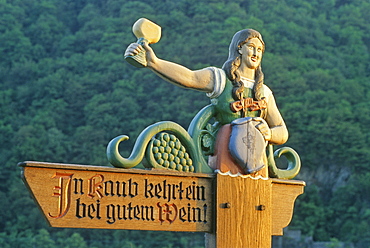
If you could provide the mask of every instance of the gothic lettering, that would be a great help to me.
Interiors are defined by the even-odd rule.
[[[168,221],[170,224],[174,222],[176,220],[178,212],[177,210],[177,206],[174,204],[168,204],[166,203],[162,205],[161,206],[159,202],[157,204],[159,216],[158,218],[161,223],[165,222],[163,221]]]
[[[138,183],[133,181],[134,180],[130,179],[126,181],[128,182],[120,182],[118,181],[114,182],[110,180],[103,183],[104,187],[104,195],[107,196],[113,197],[114,196],[123,197],[127,197],[128,196],[132,198],[138,195]]]
[[[83,178],[78,174],[61,173],[57,172],[51,177],[59,182],[54,184],[52,197],[58,197],[58,203],[55,216],[49,211],[49,217],[55,219],[64,217],[69,212],[73,212],[74,216],[76,220],[81,219],[85,221],[100,221],[105,224],[112,225],[123,222],[147,222],[160,223],[160,225],[174,225],[174,223],[189,223],[193,224],[198,223],[206,224],[209,209],[207,205],[209,200],[207,198],[209,194],[207,184],[200,183],[193,179],[187,180],[179,180],[151,178],[146,176],[137,178],[124,177],[123,181],[108,177],[104,172],[92,174]],[[69,211],[74,202],[73,211]]]
[[[76,217],[80,219],[81,218],[87,217],[86,216],[86,204],[79,202],[81,201],[79,197],[76,201]]]
[[[88,205],[82,202],[81,203],[81,198],[78,198],[76,201],[76,217],[80,219],[83,218],[88,217],[91,219],[98,218],[96,219],[101,219],[100,212],[100,201],[98,200],[97,199],[96,203],[92,203]]]
[[[105,181],[104,184],[104,189],[105,187],[104,193],[105,191],[105,196],[112,196],[116,195],[114,193],[114,188],[113,190],[114,185],[112,181]]]
[[[207,204],[204,204],[202,208],[198,207],[192,207],[190,203],[189,204],[188,202],[187,207],[183,207],[179,209],[179,219],[183,222],[200,222],[207,223]]]
[[[82,195],[84,194],[83,189],[83,179],[80,178],[80,179],[75,178],[73,179],[74,183],[74,194],[78,194]]]
[[[144,194],[145,198],[151,198],[155,197],[159,199],[165,199],[169,202],[177,199],[181,200],[184,199],[183,193],[187,200],[195,200],[193,201],[200,200],[205,201],[206,187],[197,185],[193,180],[192,185],[187,186],[184,190],[183,186],[183,182],[176,184],[169,184],[166,179],[161,183],[154,184],[150,183],[148,179],[144,179]]]
[[[133,182],[132,179],[130,179],[128,180],[129,188],[129,195],[130,197],[134,197],[138,195],[138,184],[137,182]]]
[[[68,211],[70,207],[71,195],[71,181],[73,174],[61,173],[56,172],[51,178],[55,178],[59,179],[59,184],[52,189],[57,191],[58,192],[53,192],[52,196],[58,197],[58,214],[54,216],[49,213],[48,212],[49,217],[54,218],[60,218],[64,216]]]
[[[155,220],[154,215],[154,206],[134,205],[131,202],[126,205],[118,205],[110,204],[106,206],[106,218],[107,218],[106,222],[109,224],[113,224],[118,220],[131,220],[133,219],[145,221],[153,221]]]
[[[88,179],[89,192],[88,195],[90,198],[94,198],[95,196],[95,195],[102,199],[103,195],[103,194],[99,191],[103,189],[104,176],[100,174],[98,174]]]
[[[115,222],[115,205],[111,204],[110,204],[105,208],[107,208],[106,215],[107,219],[107,223],[110,224],[116,223]]]

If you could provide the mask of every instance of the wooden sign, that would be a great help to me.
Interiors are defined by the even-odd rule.
[[[214,176],[206,174],[173,172],[164,170],[119,169],[108,167],[73,165],[33,162],[25,162],[20,164],[23,168],[23,178],[49,223],[52,227],[122,229],[176,231],[203,232],[212,232],[212,220],[213,214],[212,197]]]
[[[37,162],[24,162],[19,165],[23,168],[23,178],[49,223],[53,227],[120,229],[171,231],[206,232],[206,248],[251,247],[270,247],[272,235],[283,235],[283,230],[291,221],[295,199],[298,195],[302,194],[305,185],[304,181],[275,179],[236,174],[224,173],[217,171],[212,174],[191,173],[177,172],[161,169],[146,170],[140,169],[121,169],[109,167],[61,164]]]

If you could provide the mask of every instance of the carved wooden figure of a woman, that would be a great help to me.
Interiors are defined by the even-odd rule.
[[[214,169],[219,169],[224,172],[259,175],[263,177],[268,177],[267,160],[265,150],[268,143],[281,145],[288,140],[288,132],[283,119],[276,105],[272,92],[264,83],[264,76],[261,66],[261,62],[265,47],[261,34],[257,31],[252,29],[246,29],[238,32],[233,36],[229,49],[229,56],[222,68],[210,67],[199,70],[191,70],[181,65],[158,58],[151,47],[145,43],[141,45],[137,43],[130,44],[125,52],[125,56],[133,56],[144,50],[146,54],[147,67],[167,81],[176,85],[205,92],[217,109],[216,119],[222,126],[218,133],[215,151],[215,155],[209,159],[209,165]],[[254,153],[252,161],[249,156],[250,151]],[[218,158],[224,156],[226,160]],[[230,135],[232,140],[230,143]]]

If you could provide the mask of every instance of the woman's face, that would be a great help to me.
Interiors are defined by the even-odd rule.
[[[251,69],[255,69],[260,65],[263,53],[263,45],[261,41],[257,38],[251,38],[241,47],[239,51],[242,56],[242,63],[244,63],[247,67]]]

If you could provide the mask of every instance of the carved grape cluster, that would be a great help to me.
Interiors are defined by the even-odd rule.
[[[155,159],[158,164],[166,168],[174,170],[189,172],[193,172],[194,170],[193,162],[189,155],[186,151],[186,149],[181,143],[179,139],[174,135],[166,133],[160,133],[154,138],[152,151]]]

